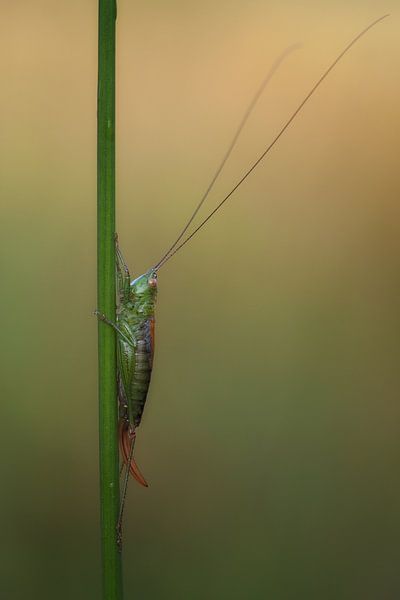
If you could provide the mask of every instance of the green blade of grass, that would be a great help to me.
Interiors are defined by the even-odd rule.
[[[97,232],[98,248],[98,301],[97,308],[111,320],[115,322],[115,248],[114,244],[115,224],[115,57],[116,7],[115,0],[99,0],[98,78],[97,186],[98,228]],[[103,595],[104,600],[122,600],[122,579],[121,556],[117,544],[117,532],[116,527],[119,509],[118,445],[117,440],[118,414],[116,394],[116,367],[115,334],[112,328],[99,320],[98,329],[99,408],[100,480],[101,537],[102,557]]]

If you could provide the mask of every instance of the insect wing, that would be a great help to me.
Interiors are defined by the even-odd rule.
[[[117,336],[117,357],[118,379],[118,392],[121,408],[123,413],[126,413],[126,406],[129,418],[132,409],[131,402],[130,393],[133,376],[135,369],[136,358],[135,351],[136,344],[131,334],[128,338],[132,339],[133,345],[128,344],[121,336]],[[124,332],[128,329],[125,327],[119,321],[119,325]]]

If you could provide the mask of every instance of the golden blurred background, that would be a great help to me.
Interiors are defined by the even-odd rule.
[[[400,597],[399,353],[400,236],[399,167],[399,21],[396,2],[235,1],[130,3],[119,0],[118,11],[117,219],[121,245],[135,275],[159,260],[206,187],[254,91],[277,56],[295,41],[303,45],[284,62],[258,105],[206,208],[211,209],[260,153],[329,63],[364,26],[387,11],[394,13],[365,37],[332,73],[272,152],[208,226],[160,272],[156,354],[151,390],[137,442],[137,459],[151,486],[146,490],[131,484],[126,512],[124,567],[126,598],[152,599],[394,600]],[[3,598],[97,599],[100,593],[96,370],[96,229],[96,122],[97,2],[1,1],[1,158],[2,402],[1,585]]]

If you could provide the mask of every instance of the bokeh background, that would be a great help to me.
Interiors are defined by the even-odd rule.
[[[359,30],[386,11],[394,14],[367,35],[335,70],[269,156],[205,230],[160,272],[155,371],[137,446],[138,461],[152,486],[147,491],[131,484],[126,512],[124,564],[126,598],[152,599],[394,600],[400,597],[399,355],[400,233],[399,171],[400,29],[396,2],[228,1],[120,2],[118,8],[117,216],[121,244],[133,273],[139,274],[160,258],[206,187],[252,94],[279,53],[296,41],[304,45],[281,66],[252,117],[208,205],[210,209],[260,153],[330,61]],[[3,598],[97,599],[100,594],[96,371],[96,321],[91,315],[96,303],[96,102],[97,2],[1,0],[0,36],[1,88],[1,388],[2,392],[1,593]]]

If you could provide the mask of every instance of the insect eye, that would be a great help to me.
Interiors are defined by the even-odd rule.
[[[152,276],[148,281],[149,286],[154,288],[157,287],[157,280],[155,276]]]

